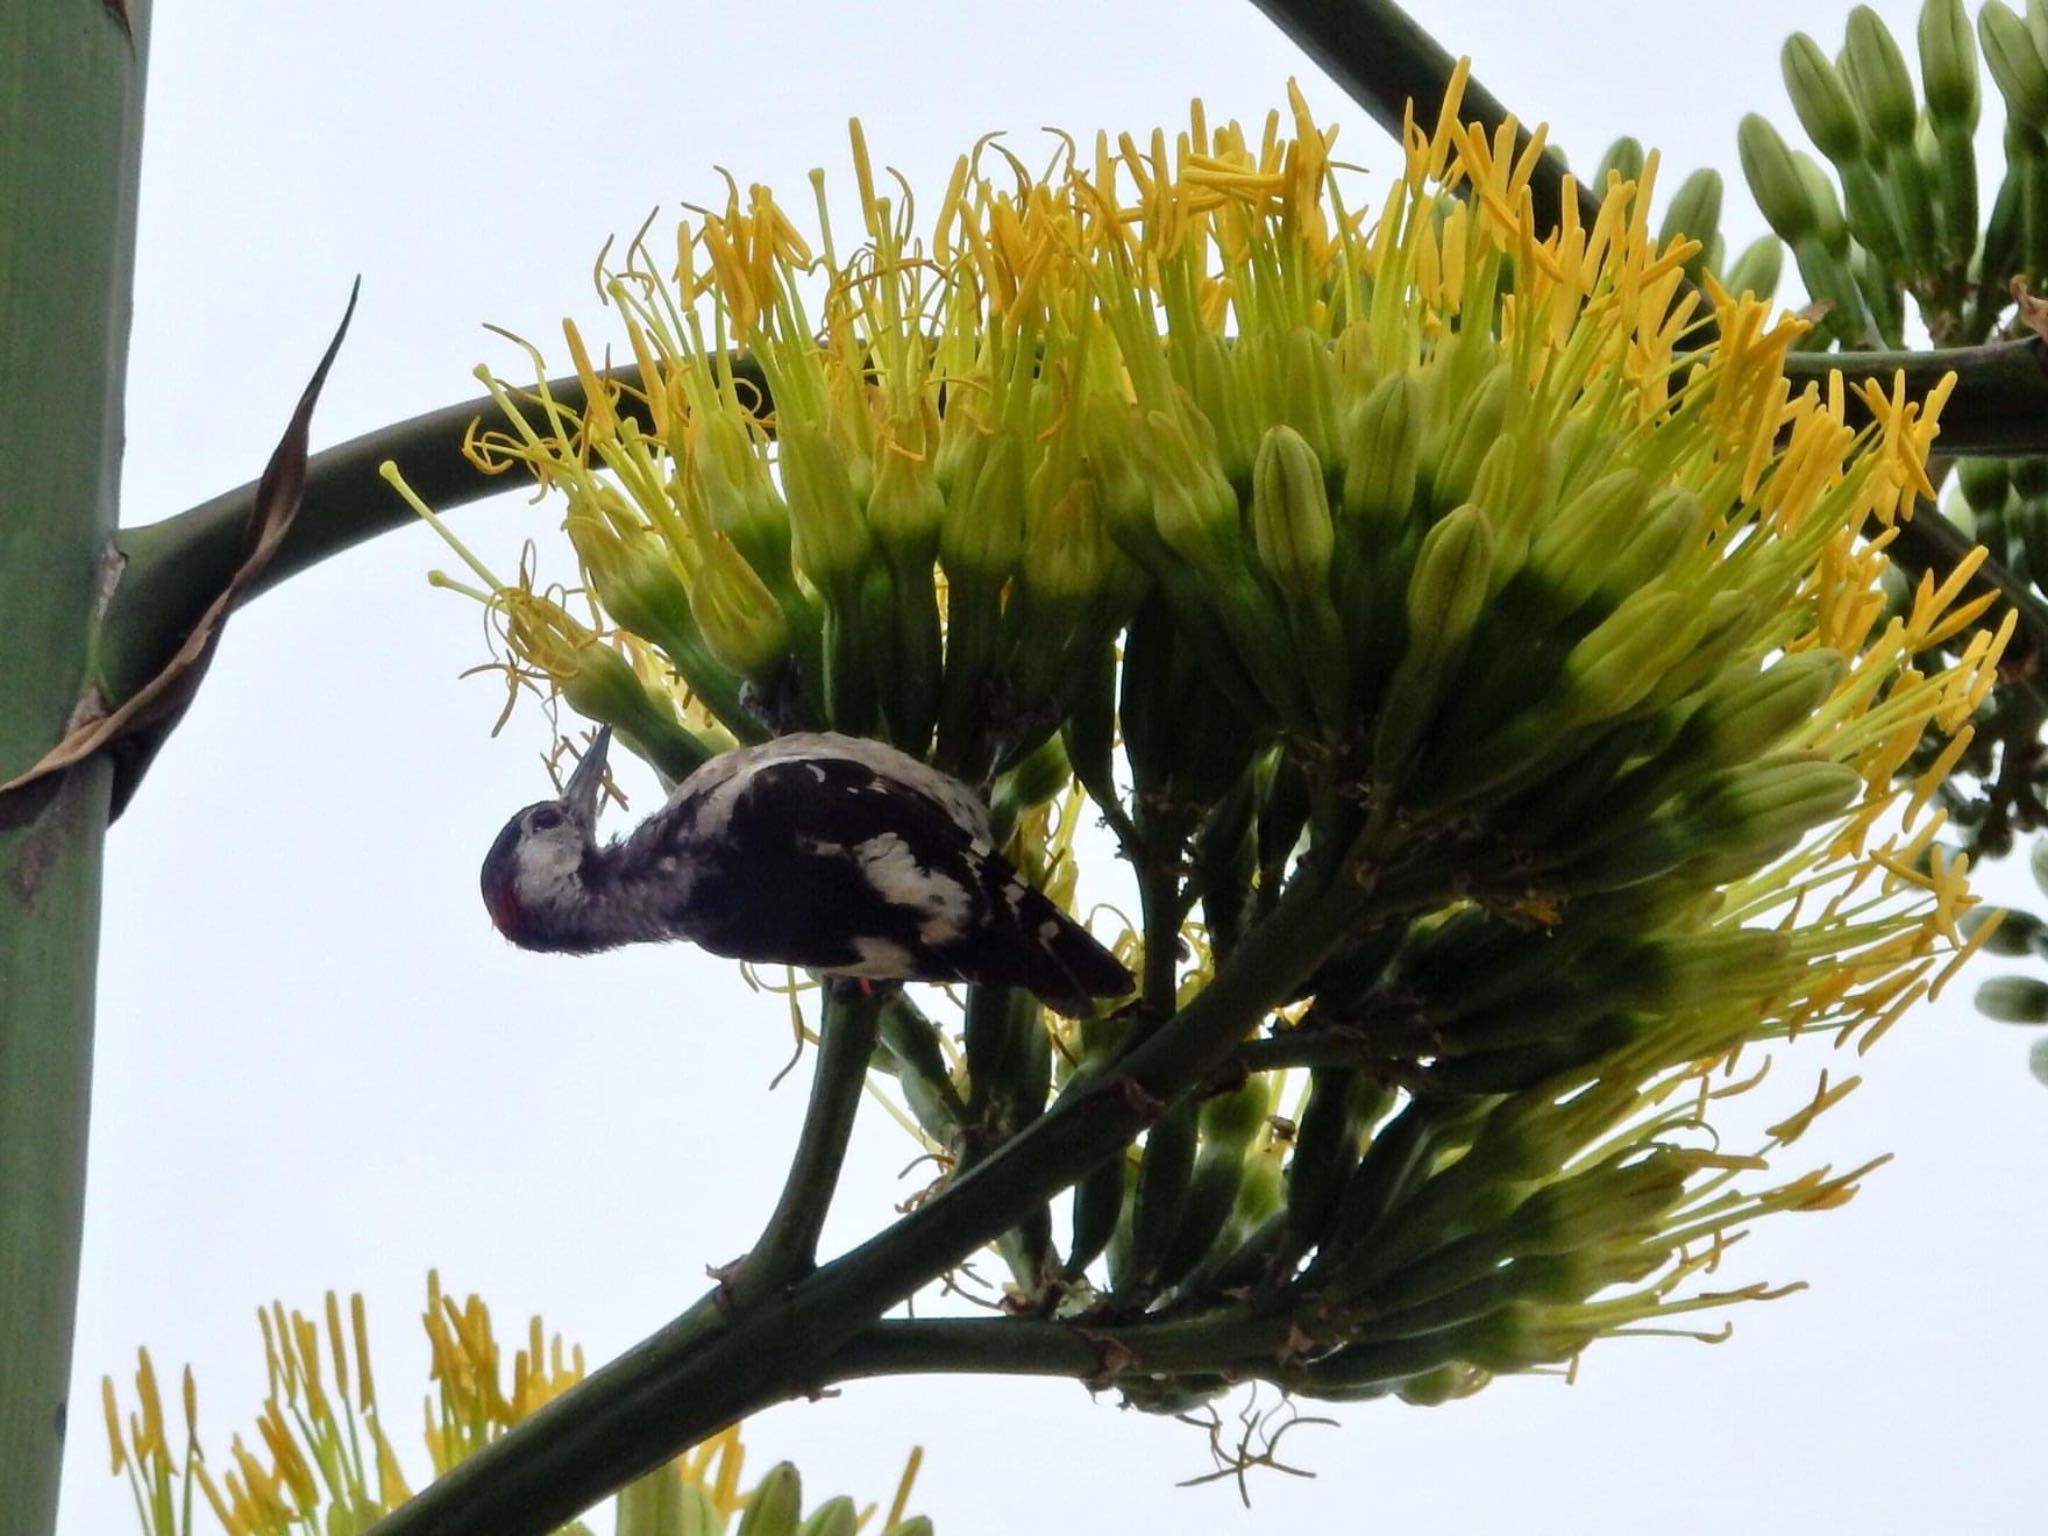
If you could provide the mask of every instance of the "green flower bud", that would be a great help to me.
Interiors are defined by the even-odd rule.
[[[2048,982],[2021,976],[2002,976],[1989,979],[1980,985],[1975,995],[1975,1006],[1980,1013],[1997,1021],[2027,1025],[2048,1024]]]
[[[799,1530],[799,1536],[856,1536],[859,1525],[858,1509],[851,1499],[843,1495],[828,1501],[803,1520]]]
[[[1339,445],[1339,415],[1337,401],[1337,362],[1330,346],[1306,326],[1296,326],[1285,337],[1282,352],[1280,418],[1300,432],[1320,460],[1329,461]]]
[[[1424,410],[1421,387],[1411,375],[1399,374],[1382,379],[1354,412],[1349,424],[1342,506],[1346,515],[1373,529],[1400,528],[1409,518],[1417,483]]]
[[[1294,601],[1328,601],[1328,584],[1333,545],[1333,526],[1322,467],[1311,444],[1291,427],[1276,424],[1261,439],[1254,467],[1251,521],[1255,547],[1262,566],[1282,592]]]
[[[1801,152],[1794,151],[1791,157],[1795,168],[1805,188],[1809,205],[1815,212],[1815,238],[1823,249],[1839,260],[1846,258],[1850,246],[1847,225],[1831,179],[1815,160]]]
[[[1613,549],[1641,519],[1649,488],[1642,474],[1630,468],[1613,471],[1572,494],[1536,535],[1530,547],[1528,563],[1551,586],[1564,610],[1575,610],[1598,589]]]
[[[1239,503],[1214,453],[1204,451],[1203,434],[1190,423],[1153,410],[1142,420],[1138,436],[1140,452],[1150,473],[1153,490],[1153,524],[1161,540],[1182,559],[1210,578],[1221,577],[1243,566]]]
[[[1973,135],[1979,123],[1980,105],[1976,44],[1963,0],[1925,0],[1919,20],[1917,38],[1923,84],[1928,113],[1937,128],[1951,127]]]
[[[1711,882],[1745,877],[1792,849],[1807,832],[1845,811],[1863,789],[1863,780],[1852,768],[1801,754],[1785,754],[1721,773],[1707,788],[1690,797],[1681,816],[1695,847],[1706,850],[1698,873]]]
[[[1957,462],[1957,479],[1962,494],[1972,511],[2002,510],[2012,490],[2007,460],[1993,458],[1964,457]]]
[[[1978,905],[1963,915],[1958,925],[1965,938],[1972,937],[1994,918],[2003,919],[1982,947],[1986,952],[2012,958],[2022,957],[2034,953],[2041,935],[2048,934],[2048,925],[2032,913],[2021,910]]]
[[[1850,13],[1842,62],[1842,74],[1875,138],[1882,144],[1911,147],[1920,105],[1902,53],[1882,19],[1868,5],[1859,5]]]
[[[1689,598],[1677,592],[1642,589],[1633,594],[1568,653],[1562,671],[1568,721],[1581,725],[1622,714],[1651,692],[1671,666],[1692,649],[1705,625]]]
[[[776,1464],[747,1497],[746,1505],[738,1525],[736,1536],[796,1536],[802,1505],[800,1474],[794,1465],[786,1461]]]
[[[1826,54],[1812,38],[1802,32],[1788,37],[1781,51],[1781,70],[1790,100],[1804,130],[1821,153],[1836,164],[1862,159],[1866,148],[1863,122],[1847,87]]]
[[[1469,504],[1459,508],[1431,528],[1420,549],[1407,594],[1408,646],[1389,684],[1381,712],[1375,744],[1375,771],[1382,780],[1393,780],[1408,763],[1434,713],[1438,698],[1453,684],[1489,590],[1493,555],[1491,532],[1483,511]]]
[[[839,447],[818,427],[801,419],[784,423],[779,440],[783,483],[788,501],[798,563],[820,588],[830,592],[856,591],[866,572],[872,549],[872,537],[853,486],[849,468]]]
[[[1767,302],[1775,294],[1782,272],[1784,247],[1775,236],[1765,235],[1760,237],[1745,248],[1726,272],[1724,287],[1735,295],[1750,294]]]
[[[1249,477],[1258,434],[1246,382],[1239,377],[1240,362],[1221,337],[1205,331],[1194,344],[1192,361],[1193,387],[1189,393],[1208,430],[1208,446],[1226,483],[1241,484]]]
[[[880,1536],[934,1536],[934,1525],[928,1516],[918,1515],[889,1528]]]
[[[1632,136],[1623,136],[1612,143],[1602,157],[1591,185],[1596,195],[1603,194],[1611,175],[1618,174],[1624,181],[1639,182],[1644,168],[1645,156],[1642,144]]]
[[[1431,501],[1439,513],[1467,502],[1486,453],[1498,439],[1514,385],[1513,366],[1504,360],[1491,369],[1470,395],[1457,403],[1445,423],[1440,443],[1425,443],[1424,455],[1432,488]]]
[[[1722,210],[1723,184],[1719,171],[1704,167],[1687,177],[1670,203],[1660,229],[1658,244],[1662,246],[1681,236],[1689,236],[1706,245],[1716,237]]]
[[[1738,153],[1743,172],[1758,205],[1773,232],[1788,243],[1797,244],[1815,235],[1819,215],[1789,150],[1773,125],[1759,114],[1749,113],[1742,118],[1738,131]]]
[[[731,669],[755,680],[768,678],[787,653],[790,634],[774,597],[728,537],[716,533],[700,547],[700,563],[688,595],[692,614],[718,659]]]
[[[2024,21],[2000,0],[1988,0],[1978,15],[1978,37],[1987,67],[2006,102],[2010,117],[2019,125],[2037,133],[2048,129],[2048,63]]]
[[[1235,1149],[1232,1155],[1239,1155],[1266,1123],[1272,1108],[1271,1084],[1266,1077],[1254,1075],[1236,1090],[1215,1096],[1204,1103],[1200,1115],[1200,1133],[1205,1145],[1213,1143]]]
[[[1710,687],[1703,703],[1686,724],[1685,737],[1698,742],[1703,766],[1721,767],[1740,763],[1766,752],[1796,726],[1811,717],[1847,673],[1847,661],[1838,651],[1818,648],[1787,655],[1761,673],[1752,676],[1724,678]]]
[[[1626,531],[1620,545],[1612,554],[1609,567],[1602,575],[1600,591],[1617,603],[1672,565],[1684,551],[1696,544],[1702,524],[1701,502],[1695,491],[1673,485],[1654,495],[1635,524]]]
[[[2044,895],[2048,895],[2048,838],[2035,839],[2029,851],[2029,868],[2037,887]]]

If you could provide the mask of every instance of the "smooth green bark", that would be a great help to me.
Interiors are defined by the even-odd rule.
[[[15,384],[0,447],[0,779],[29,766],[58,738],[84,686],[103,553],[114,519],[122,438],[121,409],[130,308],[147,0],[0,0],[0,368]],[[111,771],[101,759],[69,775],[31,823],[0,835],[0,1491],[0,1536],[45,1536],[54,1526],[69,1373],[83,1196],[101,852]]]

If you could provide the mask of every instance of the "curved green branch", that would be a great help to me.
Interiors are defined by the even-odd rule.
[[[731,1275],[727,1305],[742,1307],[810,1270],[814,1265],[818,1240],[833,1198],[878,1036],[881,1001],[843,986],[827,984],[811,1098],[780,1198],[758,1243]]]
[[[719,1313],[702,1303],[454,1470],[374,1527],[374,1536],[539,1536],[734,1419],[776,1401],[828,1385],[821,1364],[900,1303],[1020,1222],[1140,1133],[1165,1107],[1196,1087],[1377,903],[1348,869],[1326,882],[1301,878],[1200,995],[1117,1067],[1075,1090],[980,1164],[866,1243],[800,1279]]]

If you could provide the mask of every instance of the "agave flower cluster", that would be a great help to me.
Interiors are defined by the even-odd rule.
[[[1203,994],[1319,889],[1321,938],[1220,1071],[1005,1247],[1019,1311],[1083,1324],[1116,1344],[1099,1373],[1148,1406],[1177,1407],[1248,1375],[1309,1393],[1442,1399],[1502,1372],[1567,1360],[1597,1335],[1724,1298],[1696,1284],[1754,1216],[1839,1203],[1858,1175],[1771,1173],[1771,1156],[1854,1084],[1825,1077],[1753,1151],[1723,1148],[1708,1122],[1717,1101],[1756,1080],[1736,1060],[1757,1043],[1804,1034],[1865,1048],[1960,962],[1966,886],[1923,802],[1964,749],[2008,630],[1977,634],[1956,666],[1925,676],[1914,662],[1984,612],[1956,601],[1969,570],[1887,608],[1883,547],[1919,495],[1939,402],[1864,390],[1859,430],[1842,387],[1791,393],[1780,366],[1803,323],[1684,276],[1698,244],[1649,234],[1650,179],[1608,178],[1596,222],[1539,230],[1528,185],[1539,153],[1460,123],[1461,73],[1432,132],[1408,125],[1403,175],[1368,205],[1297,95],[1256,134],[1194,114],[1180,134],[1060,144],[1041,175],[992,140],[961,159],[928,224],[853,138],[862,228],[807,237],[764,187],[732,194],[658,252],[643,233],[602,283],[637,371],[606,376],[568,326],[582,400],[487,377],[507,420],[470,443],[482,466],[525,466],[563,500],[581,576],[551,593],[481,574],[515,673],[604,723],[671,777],[731,743],[804,726],[876,735],[988,789],[1019,862],[1071,901],[1075,828],[1100,817],[1115,834],[1138,917],[1119,942],[1145,980],[1139,1003],[1066,1027],[1021,998],[969,995],[963,1033],[897,1028],[883,1057],[942,1154],[969,1163]],[[1927,737],[1945,744],[1916,783],[1896,774]]]
[[[252,1449],[238,1434],[217,1473],[200,1444],[196,1382],[189,1366],[182,1381],[183,1450],[175,1450],[154,1368],[147,1350],[139,1351],[132,1409],[124,1417],[112,1377],[102,1378],[102,1397],[114,1474],[127,1476],[144,1536],[193,1536],[195,1512],[207,1512],[225,1536],[354,1536],[412,1496],[409,1483],[384,1428],[371,1366],[363,1297],[351,1296],[346,1327],[337,1295],[328,1292],[322,1321],[275,1304],[259,1313],[269,1385]],[[583,1378],[583,1355],[531,1318],[525,1345],[511,1356],[509,1380],[489,1309],[474,1293],[461,1302],[445,1295],[431,1272],[424,1315],[436,1390],[425,1405],[425,1438],[435,1477],[446,1473]],[[765,1536],[849,1536],[875,1512],[839,1496],[803,1515],[800,1475],[789,1462],[776,1465],[749,1489],[741,1485],[746,1452],[736,1425],[621,1490],[616,1506],[620,1536],[718,1536],[729,1529]],[[883,1536],[930,1536],[930,1521],[903,1515],[921,1456],[913,1452],[887,1516],[876,1529]],[[561,1536],[587,1536],[589,1527],[576,1521]]]

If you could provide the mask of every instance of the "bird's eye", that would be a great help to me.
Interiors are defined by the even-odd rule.
[[[530,826],[537,831],[550,830],[562,824],[565,818],[561,810],[552,806],[544,806],[534,811],[530,820]]]

